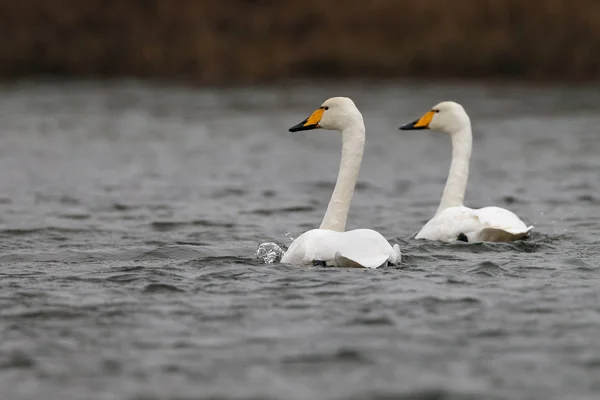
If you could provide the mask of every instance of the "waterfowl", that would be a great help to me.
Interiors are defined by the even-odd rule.
[[[281,262],[299,265],[317,265],[343,267],[353,267],[376,268],[390,264],[394,265],[400,263],[401,255],[398,244],[393,246],[379,233],[370,229],[358,229],[345,231],[347,218],[363,155],[365,140],[365,127],[362,115],[352,100],[344,97],[335,97],[327,100],[305,120],[289,129],[290,132],[294,132],[317,129],[336,130],[342,133],[342,151],[338,177],[324,217],[319,228],[310,230],[296,238],[282,257]]]
[[[452,160],[447,180],[439,206],[433,218],[428,221],[417,234],[414,238],[450,242],[479,242],[483,241],[496,242],[507,242],[527,238],[534,226],[528,226],[516,215],[512,212],[503,208],[493,206],[476,209],[472,209],[463,205],[464,198],[467,184],[472,146],[472,133],[470,119],[463,107],[455,102],[447,101],[439,103],[417,120],[398,128],[402,130],[410,130],[429,129],[449,134],[452,144]]]

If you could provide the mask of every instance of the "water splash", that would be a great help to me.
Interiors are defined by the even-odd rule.
[[[256,252],[256,258],[262,261],[266,264],[272,264],[280,261],[285,251],[282,247],[277,244],[273,242],[267,242],[260,244]]]

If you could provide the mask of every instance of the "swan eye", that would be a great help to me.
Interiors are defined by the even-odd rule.
[[[326,106],[325,105],[324,110],[328,110],[329,108],[330,107]]]
[[[431,111],[435,113],[439,113],[440,110],[436,109],[432,109]]]

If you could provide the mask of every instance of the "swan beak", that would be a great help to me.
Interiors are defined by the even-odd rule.
[[[419,119],[415,121],[408,124],[404,125],[399,128],[401,130],[412,130],[429,129],[429,125],[431,122],[435,113],[434,111],[429,111]]]
[[[307,130],[318,129],[321,127],[317,124],[320,122],[324,112],[324,109],[321,107],[313,112],[309,117],[300,123],[288,129],[291,132],[295,132]]]

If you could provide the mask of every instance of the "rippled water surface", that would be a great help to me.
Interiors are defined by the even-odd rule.
[[[600,393],[600,91],[597,87],[584,89],[443,85],[381,85],[297,86],[213,90],[128,83],[83,83],[25,83],[0,86],[0,393],[1,399],[597,399]],[[330,131],[288,133],[287,128],[301,121],[328,96],[350,95],[364,114],[367,126],[367,148],[347,228],[372,227],[400,246],[405,256],[401,267],[367,270],[265,265],[253,257],[257,246],[267,240],[289,245],[290,238],[320,224],[339,164],[340,135]],[[536,228],[530,241],[513,244],[446,245],[417,241],[410,238],[436,209],[449,164],[449,137],[429,131],[400,132],[397,127],[413,120],[440,100],[461,101],[474,122],[474,149],[467,201],[473,207],[496,204],[511,209]]]

